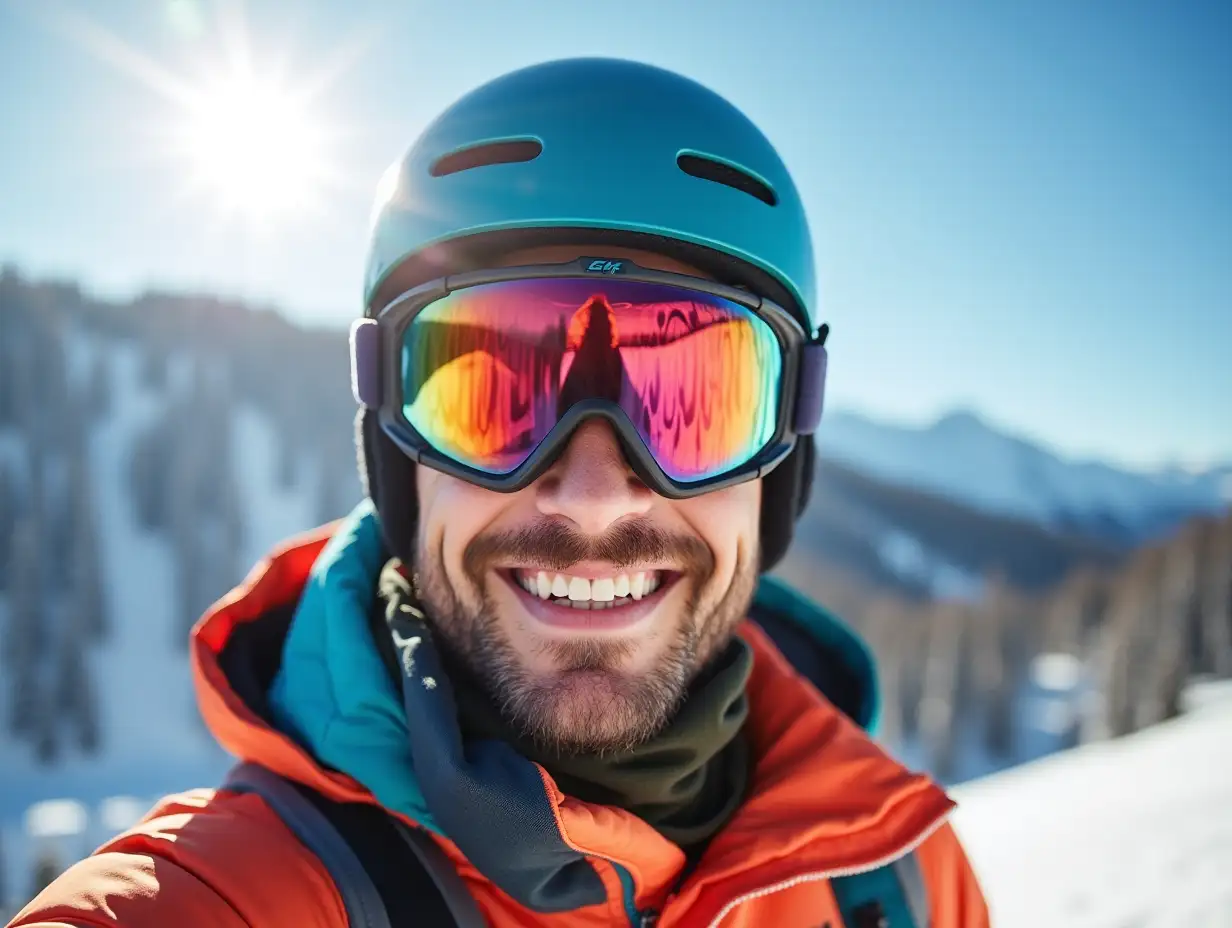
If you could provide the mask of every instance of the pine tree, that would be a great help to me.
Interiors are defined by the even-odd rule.
[[[82,678],[81,689],[83,700],[78,710],[76,721],[77,744],[80,750],[88,756],[97,754],[100,747],[102,738],[100,726],[99,705],[93,674],[88,663],[82,665]]]
[[[18,494],[15,477],[11,467],[7,461],[0,461],[0,594],[8,591],[11,574],[10,567],[13,555],[14,533],[19,514]]]
[[[905,675],[905,665],[909,651],[903,644],[903,629],[914,617],[909,615],[904,604],[888,595],[874,598],[866,610],[866,637],[877,656],[882,686],[882,720],[880,736],[887,745],[900,745],[905,736],[903,683]]]
[[[293,489],[296,483],[298,463],[297,459],[298,453],[297,442],[287,434],[289,430],[275,428],[275,433],[280,434],[280,438],[276,452],[275,473],[275,484],[278,489],[285,492]]]
[[[24,339],[24,327],[20,322],[16,312],[0,312],[0,428],[16,425],[19,420],[18,396],[21,377],[21,344]]]
[[[178,616],[173,628],[173,641],[180,647],[186,646],[188,631],[200,616],[204,589],[209,586],[212,564],[209,559],[210,550],[203,544],[203,526],[207,516],[203,486],[203,472],[211,459],[208,446],[202,439],[206,423],[171,411],[171,417],[182,423],[192,422],[191,428],[184,424],[176,429],[171,444],[170,466],[167,478],[168,536],[174,556],[177,572]]]
[[[42,563],[39,553],[41,537],[36,519],[24,518],[14,530],[12,567],[7,628],[4,635],[5,677],[9,687],[9,710],[8,729],[16,736],[29,736],[35,731],[38,708],[39,629],[43,619],[43,606],[41,575]]]
[[[109,361],[106,356],[100,356],[94,360],[90,373],[85,405],[92,421],[98,422],[107,418],[111,413],[113,401],[113,391]]]
[[[30,886],[27,898],[32,899],[40,893],[64,871],[59,855],[49,843],[41,849],[32,869]]]
[[[948,780],[956,770],[957,754],[957,742],[955,728],[955,699],[958,681],[957,663],[966,620],[963,607],[955,603],[936,603],[931,610],[930,630],[920,706],[920,734],[932,758],[932,768],[942,780]]]
[[[9,918],[14,913],[9,909],[10,903],[7,879],[7,864],[4,841],[5,832],[0,828],[0,918]]]
[[[129,496],[133,503],[138,524],[147,531],[164,531],[169,526],[169,483],[175,448],[173,443],[174,433],[168,411],[136,437],[132,443],[129,459]]]
[[[1010,758],[1014,744],[1014,695],[1023,674],[1019,625],[1023,609],[1003,575],[997,574],[986,580],[984,599],[977,608],[976,624],[973,629],[974,645],[973,649],[975,689],[984,708],[984,743],[993,755],[1003,758]]]
[[[104,597],[98,523],[94,507],[94,495],[87,465],[83,454],[74,457],[69,464],[71,521],[73,527],[69,545],[70,571],[70,583],[81,631],[87,640],[97,642],[105,636],[107,629],[106,605]]]
[[[58,715],[55,704],[54,680],[44,662],[34,679],[35,697],[33,701],[31,741],[34,749],[34,757],[39,764],[46,767],[55,764],[59,757],[60,745],[58,726]],[[54,660],[50,671],[54,671]]]
[[[1201,565],[1198,592],[1202,641],[1205,658],[1203,664],[1219,678],[1232,678],[1232,511],[1210,526],[1208,540]]]
[[[165,393],[169,385],[169,360],[165,348],[160,339],[149,338],[142,345],[142,354],[140,380],[141,384],[146,390],[156,393]]]
[[[78,605],[84,594],[79,590],[73,590],[68,598],[69,606],[62,625],[56,669],[56,718],[64,717],[75,734],[78,746],[84,753],[91,753],[97,749],[99,736],[96,694],[93,689],[88,659],[89,638],[85,631],[85,624],[88,620]]]
[[[1144,665],[1149,645],[1144,642],[1143,629],[1158,617],[1158,610],[1151,598],[1158,595],[1158,578],[1159,550],[1148,549],[1139,553],[1118,575],[1113,583],[1106,622],[1100,633],[1097,647],[1096,666],[1100,692],[1105,703],[1104,733],[1115,737],[1136,731],[1139,726],[1139,700],[1142,683],[1145,678]]]
[[[1158,619],[1154,626],[1154,639],[1150,651],[1149,673],[1144,692],[1145,711],[1141,715],[1141,724],[1150,724],[1179,715],[1182,690],[1190,676],[1194,655],[1192,646],[1197,637],[1200,612],[1198,580],[1200,546],[1203,540],[1201,524],[1193,524],[1183,531],[1164,549],[1157,596]]]

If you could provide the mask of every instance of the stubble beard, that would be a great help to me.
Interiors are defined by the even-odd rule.
[[[473,539],[463,559],[469,596],[459,596],[447,578],[440,555],[420,542],[415,573],[417,590],[440,644],[467,668],[515,731],[544,749],[559,754],[621,754],[651,739],[672,720],[697,672],[725,646],[749,608],[756,586],[756,552],[742,552],[727,590],[708,604],[701,602],[714,576],[713,555],[698,539],[674,538],[635,523],[592,543],[557,526]],[[561,569],[585,559],[630,563],[670,551],[688,566],[677,582],[688,584],[688,598],[668,644],[651,669],[634,677],[621,669],[638,642],[586,639],[541,642],[537,650],[555,669],[546,676],[529,671],[505,631],[487,583],[488,568],[500,554],[558,564]]]

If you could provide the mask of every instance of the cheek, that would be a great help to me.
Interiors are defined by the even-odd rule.
[[[493,521],[499,513],[503,501],[500,496],[426,467],[418,467],[416,476],[420,516],[418,535],[419,559],[432,561],[456,593],[462,593],[469,600],[462,579],[462,559],[467,545]]]
[[[725,591],[735,573],[738,564],[743,570],[756,555],[760,515],[761,481],[751,481],[746,483],[677,503],[681,515],[710,548],[715,558],[715,571],[714,584],[720,594]]]

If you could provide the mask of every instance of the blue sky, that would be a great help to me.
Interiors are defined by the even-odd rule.
[[[1216,2],[1095,4],[1042,0],[1016,4],[630,0],[614,5],[549,0],[350,0],[344,3],[258,0],[0,0],[0,257],[35,275],[72,275],[93,291],[123,297],[147,287],[205,290],[273,303],[297,319],[343,325],[357,312],[370,195],[380,174],[435,113],[468,89],[506,70],[549,58],[592,53],[632,57],[680,70],[728,96],[764,128],[796,176],[813,224],[826,319],[832,323],[832,402],[884,418],[920,423],[956,406],[975,407],[995,422],[1069,453],[1142,466],[1232,460],[1232,213],[1232,5]],[[219,71],[241,23],[257,67],[325,84],[312,101],[335,175],[315,214],[251,225],[221,211],[216,195],[185,191],[186,160],[159,142],[184,106],[156,89],[168,79],[196,87]]]

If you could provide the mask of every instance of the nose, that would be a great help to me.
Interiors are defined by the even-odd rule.
[[[582,424],[574,434],[560,458],[537,484],[536,504],[541,514],[567,518],[582,533],[599,536],[621,518],[646,513],[653,504],[654,494],[632,471],[625,460],[615,434],[606,422],[592,420]]]

